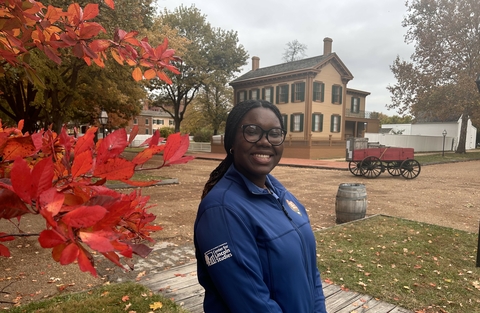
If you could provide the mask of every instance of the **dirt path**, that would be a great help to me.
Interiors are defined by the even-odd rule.
[[[384,173],[377,178],[371,180],[354,176],[348,171],[329,170],[280,166],[272,172],[308,209],[313,229],[335,226],[335,199],[340,183],[361,183],[365,185],[368,199],[367,215],[384,214],[450,227],[471,232],[478,232],[480,216],[480,161],[423,166],[420,175],[415,179],[409,180]],[[5,290],[12,294],[4,296],[0,293],[0,300],[24,303],[63,292],[71,292],[87,289],[109,280],[134,279],[143,273],[136,271],[125,274],[103,259],[98,258],[97,264],[101,278],[95,278],[79,271],[76,265],[68,266],[60,266],[53,261],[49,251],[40,248],[35,238],[23,238],[9,244],[13,257],[8,259],[0,258],[0,290],[10,284]],[[165,228],[153,236],[159,242],[168,242],[179,247],[192,246],[193,224],[203,186],[209,174],[219,162],[208,160],[194,160],[187,164],[161,169],[158,173],[165,177],[178,178],[179,184],[143,188],[142,193],[151,197],[151,202],[157,205],[151,211],[157,215],[157,222]],[[44,222],[36,217],[30,217],[22,219],[22,229],[31,232],[40,230]],[[5,231],[14,231],[13,225],[0,220],[0,230]],[[158,254],[157,265],[160,259],[162,252]],[[0,308],[9,306],[0,304]]]

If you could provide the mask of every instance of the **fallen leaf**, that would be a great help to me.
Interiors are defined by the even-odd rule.
[[[160,302],[154,302],[154,303],[149,305],[150,309],[155,310],[159,309],[163,307],[163,304]]]
[[[129,296],[127,295],[126,295],[122,297],[122,301],[125,302],[129,300]]]

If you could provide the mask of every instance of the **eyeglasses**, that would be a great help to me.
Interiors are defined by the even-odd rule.
[[[252,124],[245,125],[241,125],[240,127],[243,131],[243,136],[246,141],[251,143],[255,143],[259,142],[265,133],[266,135],[266,139],[272,146],[276,146],[281,145],[284,141],[286,135],[286,131],[281,128],[272,128],[268,130],[263,130],[260,126]]]

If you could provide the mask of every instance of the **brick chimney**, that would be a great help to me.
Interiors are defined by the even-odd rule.
[[[332,53],[332,44],[333,40],[331,38],[327,37],[325,37],[323,41],[324,41],[324,50],[323,55],[326,56]]]
[[[253,56],[252,59],[252,71],[254,71],[258,69],[259,67],[260,58],[256,56]]]

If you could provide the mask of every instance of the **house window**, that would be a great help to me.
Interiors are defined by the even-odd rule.
[[[282,114],[283,126],[285,130],[288,129],[288,115],[284,114]]]
[[[136,125],[138,124],[138,120],[136,118],[133,120],[133,124]]]
[[[325,102],[324,101],[324,84],[319,82],[314,82],[313,85],[313,101]]]
[[[169,120],[169,124],[170,126],[174,125],[174,121],[173,120]]]
[[[341,120],[341,116],[339,115],[332,115],[331,118],[331,132],[337,133],[340,132]]]
[[[360,98],[356,97],[352,97],[351,100],[351,113],[359,113],[360,103]]]
[[[152,124],[155,125],[156,123],[156,119],[152,119]]]
[[[262,99],[270,102],[273,103],[273,87],[265,87],[267,88],[262,88]]]
[[[315,132],[322,132],[323,130],[323,114],[318,113],[314,113],[313,115],[312,113],[312,131]]]
[[[290,120],[290,131],[293,132],[302,132],[303,130],[303,128],[304,114],[298,113],[296,114],[292,114]]]
[[[238,103],[246,100],[246,98],[247,92],[245,91],[239,91],[237,94]]]
[[[149,119],[147,119],[149,118],[145,119],[145,125],[149,125]]]
[[[149,133],[149,129],[146,129],[145,132],[146,135],[150,134]]]
[[[164,120],[160,120],[160,118],[157,122],[157,124],[162,125],[164,125]]]
[[[304,101],[305,87],[305,82],[299,82],[291,85],[292,92],[291,97],[292,97],[291,102],[302,102]]]
[[[249,98],[253,100],[255,100],[259,99],[259,89],[254,89],[249,91],[250,95],[250,97]]]
[[[276,86],[276,103],[279,104],[284,103],[288,103],[288,100],[289,86],[287,85]]]
[[[333,85],[335,86],[332,86],[332,103],[335,104],[342,104],[342,86],[337,85]]]

